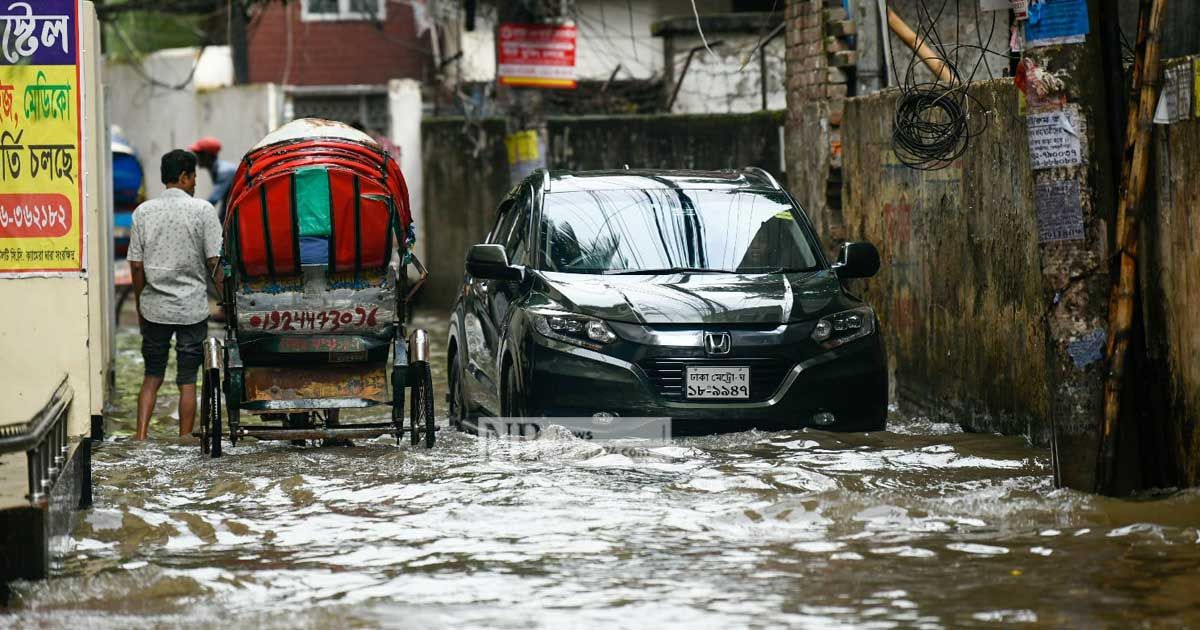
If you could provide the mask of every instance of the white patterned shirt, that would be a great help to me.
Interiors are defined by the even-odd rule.
[[[179,189],[172,188],[165,191],[160,197],[143,203],[134,211],[127,259],[131,262],[142,262],[145,270],[146,282],[140,301],[142,316],[149,321],[161,324],[189,325],[204,321],[208,316],[207,283],[207,259],[219,256],[222,242],[222,227],[215,208],[205,200],[196,199]]]

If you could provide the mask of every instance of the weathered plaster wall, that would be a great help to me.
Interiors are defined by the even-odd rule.
[[[1156,210],[1149,211],[1144,225],[1142,281],[1147,343],[1147,394],[1162,394],[1166,400],[1139,408],[1138,425],[1149,428],[1162,456],[1150,473],[1163,485],[1200,486],[1200,347],[1200,180],[1200,153],[1200,118],[1156,127]]]
[[[749,114],[610,116],[551,119],[548,124],[551,167],[577,170],[634,168],[719,169],[754,166],[766,169],[777,177],[783,177],[783,112],[759,112]]]
[[[504,144],[505,124],[503,119],[489,119],[468,124],[461,118],[427,119],[422,125],[422,145],[425,212],[427,216],[425,264],[431,276],[419,296],[421,304],[448,313],[463,277],[465,256],[470,245],[480,242],[492,226],[499,201],[510,188],[506,148]]]
[[[579,170],[637,168],[718,169],[758,166],[785,182],[782,148],[783,113],[777,111],[748,114],[676,116],[613,116],[549,119],[548,124],[549,162],[552,168]],[[440,309],[451,307],[462,279],[465,255],[470,245],[480,242],[493,224],[495,210],[501,198],[510,189],[503,119],[490,119],[468,123],[460,118],[426,120],[422,126],[425,197],[427,262],[431,278],[420,296],[423,304]]]
[[[1033,188],[1023,117],[1018,116],[1017,92],[1009,82],[981,84],[975,94],[997,117],[959,162],[941,171],[919,172],[898,164],[890,148],[891,122],[897,93],[887,92],[847,101],[843,128],[845,185],[843,215],[847,240],[868,240],[878,245],[884,262],[879,277],[855,285],[877,309],[887,341],[893,378],[902,399],[943,420],[959,422],[971,430],[1029,434],[1037,443],[1049,440],[1050,395],[1040,266]]]

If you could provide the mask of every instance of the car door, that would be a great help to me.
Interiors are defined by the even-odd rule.
[[[495,366],[499,344],[499,330],[493,315],[493,297],[495,281],[477,278],[469,276],[465,302],[465,324],[469,351],[466,370],[472,381],[468,390],[472,406],[483,409],[490,414],[499,414],[498,381]],[[498,210],[496,223],[485,242],[491,244],[504,244],[516,219],[515,206],[517,195],[513,194],[501,204]]]
[[[488,286],[489,314],[497,332],[497,345],[492,375],[498,385],[496,405],[499,405],[499,391],[503,386],[501,370],[503,353],[505,350],[512,309],[522,298],[521,282],[510,280],[490,282]],[[522,186],[516,197],[511,211],[513,218],[506,235],[502,233],[496,241],[504,245],[511,265],[528,266],[528,235],[530,223],[532,192],[528,186]]]

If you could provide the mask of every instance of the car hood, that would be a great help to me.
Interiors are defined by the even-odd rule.
[[[841,294],[840,284],[831,270],[787,274],[736,274],[720,273],[641,275],[591,275],[537,272],[545,304],[611,321],[652,324],[778,324],[810,318],[824,310]]]

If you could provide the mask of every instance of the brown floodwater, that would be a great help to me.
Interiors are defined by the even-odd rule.
[[[1193,491],[1129,500],[1104,499],[1052,488],[1048,453],[1018,438],[961,433],[955,425],[896,417],[887,433],[842,435],[817,431],[747,432],[675,440],[666,446],[632,451],[616,450],[567,436],[497,453],[474,437],[443,430],[433,451],[383,439],[335,449],[244,441],[216,461],[200,457],[199,446],[173,439],[172,402],[164,400],[149,443],[129,442],[141,365],[135,329],[121,329],[119,398],[108,422],[109,440],[94,453],[95,508],[79,514],[70,547],[49,581],[16,584],[13,607],[0,613],[0,627],[382,627],[804,627],[949,628],[1021,625],[1029,627],[1200,627],[1200,493]],[[435,369],[442,369],[445,321],[418,316],[435,341]]]

